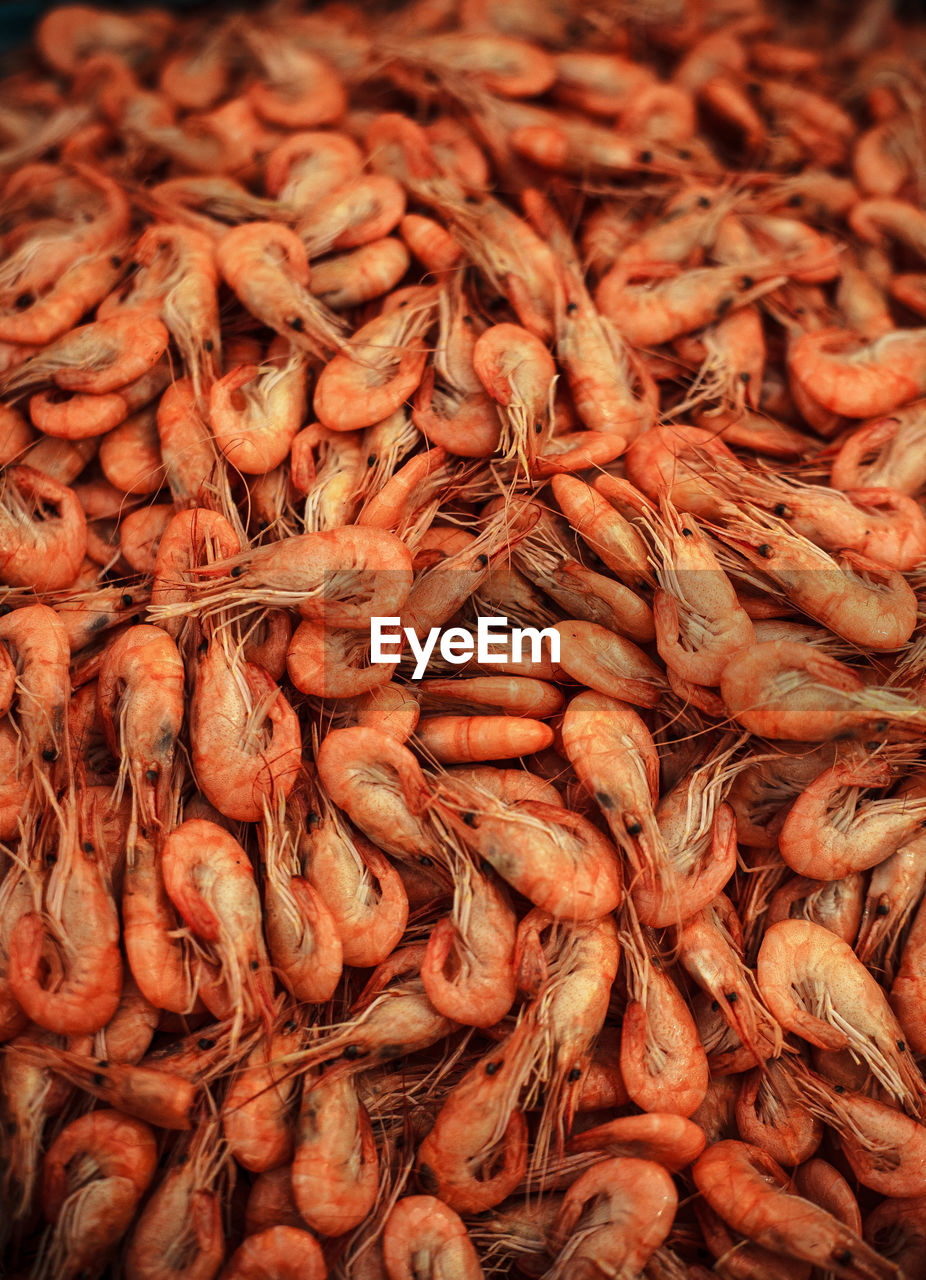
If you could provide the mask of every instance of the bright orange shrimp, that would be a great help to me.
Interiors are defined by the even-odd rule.
[[[87,522],[82,506],[71,488],[29,466],[19,465],[6,468],[0,481],[0,580],[12,586],[28,587],[38,592],[53,591],[72,585],[77,576],[87,547]]]
[[[528,677],[481,676],[468,679],[426,680],[418,683],[418,691],[427,706],[432,700],[441,703],[451,702],[459,710],[471,711],[473,706],[498,709],[508,715],[532,716],[538,719],[548,719],[561,710],[563,705],[563,696],[555,685]]]
[[[802,1165],[811,1158],[819,1147],[823,1134],[823,1125],[801,1101],[781,1058],[767,1062],[764,1073],[757,1070],[744,1075],[736,1106],[737,1128],[742,1139],[758,1147],[780,1164],[789,1167]]]
[[[196,402],[192,381],[188,379],[179,379],[164,390],[157,407],[157,431],[164,479],[177,507],[202,507],[207,501],[222,509],[233,520],[231,499],[223,489],[224,471],[211,430],[207,425]]]
[[[926,1252],[926,1224],[924,1220],[924,1197],[905,1199],[887,1198],[867,1215],[864,1225],[865,1240],[882,1255],[897,1266],[903,1276],[914,1275]]]
[[[571,527],[592,549],[599,558],[622,579],[629,579],[629,585],[635,586],[652,581],[647,543],[635,527],[609,502],[607,493],[602,494],[577,476],[554,476],[551,487],[557,502],[569,521]]]
[[[161,321],[143,311],[127,311],[105,320],[101,320],[75,328],[4,376],[1,384],[6,392],[19,391],[50,380],[64,390],[101,394],[118,390],[141,377],[159,361],[167,346],[170,335]]]
[[[273,812],[268,811],[264,817],[261,845],[264,867],[264,929],[271,958],[282,983],[300,1003],[322,1002],[331,998],[341,977],[343,963],[341,942],[336,922],[324,900],[302,873],[295,816],[287,818],[281,797],[277,797]]]
[[[157,1161],[155,1137],[148,1125],[112,1110],[97,1110],[78,1118],[63,1128],[45,1156],[42,1197],[45,1218],[55,1228],[46,1242],[48,1274],[72,1280],[84,1272],[104,1266],[129,1227],[154,1174]]]
[[[320,357],[342,343],[342,322],[313,296],[308,288],[310,273],[304,246],[296,233],[278,223],[252,222],[228,231],[217,247],[217,265],[226,282],[253,316],[298,347]]]
[[[258,60],[267,79],[251,85],[247,96],[258,115],[269,123],[288,129],[308,129],[337,121],[344,113],[347,103],[345,89],[335,68],[322,58],[304,48],[297,47],[271,28],[266,30],[253,23],[245,28],[245,39]]]
[[[868,418],[887,413],[926,393],[926,358],[923,354],[924,331],[915,329],[896,330],[863,345],[852,334],[840,329],[823,329],[802,334],[789,348],[787,359],[789,376],[798,389],[831,412],[850,418]]]
[[[652,1112],[645,1115],[630,1115],[597,1125],[573,1137],[569,1144],[570,1150],[576,1152],[605,1152],[612,1157],[627,1156],[656,1162],[672,1172],[679,1172],[693,1162],[705,1148],[706,1136],[700,1127],[683,1117],[672,1113]]]
[[[359,147],[348,135],[330,131],[311,131],[289,134],[266,156],[264,179],[267,192],[282,204],[298,209],[304,208],[347,183],[360,174],[363,164],[363,155]]]
[[[221,1108],[223,1134],[231,1154],[243,1167],[251,1171],[261,1172],[284,1164],[292,1159],[293,1143],[291,1124],[297,1082],[291,1077],[281,1080],[285,1070],[275,1060],[300,1045],[302,1038],[301,1029],[294,1019],[287,1018],[284,1009],[283,1018],[274,1031],[254,1047],[231,1077]]]
[[[213,1280],[220,1266],[225,1250],[220,1194],[227,1157],[220,1146],[217,1121],[201,1125],[187,1145],[175,1150],[171,1163],[148,1199],[129,1236],[124,1266],[127,1280],[164,1280],[182,1276],[187,1280]]]
[[[522,716],[515,719],[505,716],[424,716],[419,722],[416,733],[421,748],[440,763],[452,764],[503,759],[531,755],[553,744],[553,729],[541,721]]]
[[[385,174],[361,174],[312,202],[298,224],[298,233],[309,259],[313,259],[332,250],[350,250],[381,240],[397,227],[406,210],[406,196],[403,187],[393,178]]]
[[[630,1157],[617,1157],[601,1161],[582,1174],[567,1190],[552,1233],[552,1242],[557,1251],[553,1265],[547,1273],[549,1280],[558,1280],[590,1270],[606,1268],[614,1276],[640,1274],[646,1262],[667,1237],[677,1208],[678,1198],[669,1173],[659,1164]]]
[[[915,495],[926,480],[926,468],[921,450],[921,441],[926,439],[926,401],[918,400],[894,411],[889,417],[874,420],[859,427],[842,442],[832,464],[830,481],[834,488],[846,490],[876,487],[890,488],[906,495]]]
[[[861,1238],[821,1207],[788,1192],[788,1177],[770,1156],[748,1143],[725,1141],[714,1144],[696,1161],[692,1173],[696,1186],[711,1206],[732,1227],[760,1245],[792,1257],[816,1263],[846,1280],[896,1280],[896,1268],[871,1250]]]
[[[463,256],[463,250],[451,233],[433,219],[414,213],[404,215],[399,225],[399,233],[407,248],[428,272],[436,276],[452,271],[460,262]]]
[[[357,330],[347,347],[326,365],[317,382],[314,399],[314,410],[322,424],[332,430],[345,431],[370,426],[386,418],[411,396],[421,382],[427,355],[421,339],[432,323],[436,299],[426,297],[415,303],[383,313]]]
[[[161,537],[155,560],[150,601],[152,606],[161,607],[187,599],[190,593],[187,583],[191,581],[189,577],[199,561],[209,562],[235,555],[240,549],[240,540],[235,530],[223,516],[205,507],[176,513]],[[159,626],[177,641],[183,632],[185,619],[167,617]]]
[[[8,676],[9,696],[5,701],[7,710],[15,692],[16,702],[16,723],[22,739],[21,749],[26,761],[38,773],[57,759],[62,749],[70,687],[68,668],[70,649],[67,631],[61,618],[46,605],[34,604],[13,611],[0,619],[0,648],[3,652]]]
[[[435,1280],[445,1275],[456,1280],[481,1280],[483,1271],[464,1223],[442,1200],[424,1195],[398,1199],[385,1221],[382,1239],[383,1262],[388,1280]]]
[[[221,452],[236,469],[246,474],[267,474],[287,457],[306,413],[306,359],[289,339],[277,338],[268,348],[266,364],[259,367],[252,365],[239,366],[211,385],[209,396],[209,415],[214,436]]]
[[[351,630],[336,629],[322,621],[303,621],[293,635],[287,653],[286,662],[290,680],[301,692],[323,698],[351,698],[377,689],[390,681],[399,663],[373,664],[369,661],[370,639],[361,633]]]
[[[217,1017],[233,1016],[237,1027],[262,1016],[266,1021],[271,1005],[272,981],[261,926],[260,902],[251,865],[239,843],[221,827],[201,819],[188,819],[172,831],[162,846],[161,865],[165,888],[172,902],[194,934],[212,947],[215,963],[208,959],[201,962],[200,995]]]
[[[419,1146],[417,1165],[420,1182],[451,1207],[462,1212],[479,1212],[499,1204],[519,1185],[527,1169],[527,1125],[518,1100],[529,1078],[536,1051],[536,1026],[528,1014],[505,1037],[471,1067],[449,1093],[430,1130]]]
[[[175,643],[162,629],[145,625],[127,628],[107,649],[100,671],[98,690],[99,713],[110,748],[120,760],[119,790],[129,781],[134,801],[129,841],[132,847],[138,823],[145,831],[162,824],[174,752],[183,717],[184,667]]]
[[[341,1236],[355,1229],[376,1203],[379,1186],[379,1159],[369,1114],[358,1097],[354,1081],[348,1075],[331,1073],[305,1083],[295,1131],[295,1150],[291,1178],[294,1201],[303,1219],[315,1231],[329,1237]]]
[[[219,1280],[263,1280],[272,1273],[279,1280],[324,1280],[328,1273],[321,1247],[309,1233],[294,1226],[274,1225],[264,1230],[250,1234],[237,1249],[219,1273]]]
[[[408,268],[410,260],[409,253],[402,241],[392,236],[385,236],[361,245],[349,252],[314,263],[310,283],[310,291],[325,305],[336,311],[347,309],[386,295],[398,285]]]
[[[808,920],[785,920],[767,928],[757,960],[757,975],[760,992],[779,1023],[819,1047],[831,1050],[849,1049],[855,1059],[862,1059],[885,1090],[908,1110],[918,1113],[926,1088],[898,1023],[881,988],[856,957],[851,947],[826,929]]]

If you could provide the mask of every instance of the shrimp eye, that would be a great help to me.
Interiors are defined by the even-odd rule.
[[[86,841],[88,842],[84,842],[82,847],[84,852],[89,853],[87,854],[94,852],[94,846],[92,842]]]
[[[367,457],[366,462],[367,467],[373,467],[376,463],[376,457],[373,453]]]
[[[121,256],[117,255],[112,255],[109,260],[112,267],[114,268],[118,268],[122,266],[122,260]]]
[[[110,1064],[108,1060],[104,1059],[99,1059],[101,1060],[97,1060],[97,1066],[102,1069],[108,1069]]]
[[[197,1040],[197,1047],[202,1050],[208,1050],[215,1046],[215,1040],[207,1037],[203,1037]]]
[[[729,1004],[732,1005],[737,1004],[738,996],[736,992],[732,992],[728,994],[727,993],[726,998]]]
[[[874,729],[876,733],[885,733],[888,727],[888,722],[885,720],[880,720],[874,723]]]
[[[57,750],[53,747],[49,746],[42,750],[42,759],[47,762],[53,762],[57,757]]]
[[[288,1033],[296,1030],[298,1025],[296,1021],[290,1018],[284,1026],[283,1030]]]
[[[635,820],[627,825],[627,833],[633,836],[640,834],[643,829],[642,822]]]
[[[693,536],[693,531],[687,528],[688,527],[683,527],[681,531],[683,535],[688,538]]]
[[[420,865],[425,866],[433,866],[433,860],[429,857],[425,855],[421,855],[418,859]]]
[[[718,1000],[713,1000],[711,1004],[711,1010],[716,1013],[720,1008]]]
[[[742,289],[750,289],[754,286],[755,282],[753,277],[749,275],[744,275],[741,279],[740,284]]]
[[[211,338],[207,338],[204,342],[204,347],[207,352],[210,353],[214,350],[214,343]]]
[[[747,82],[745,87],[747,92],[754,95],[759,93],[761,91],[761,87],[759,83],[755,81]]]
[[[876,908],[875,915],[882,918],[890,913],[888,903],[880,902]]]
[[[467,313],[462,316],[462,323],[468,327],[472,326],[473,322],[473,317]]]
[[[482,553],[477,556],[477,563],[482,567],[486,567],[489,562],[488,556]]]
[[[501,1068],[504,1065],[503,1060],[497,1060],[486,1064],[486,1074],[493,1077]]]
[[[571,315],[575,314],[578,310],[578,304],[574,302],[570,302],[565,309],[567,314]]]
[[[783,518],[788,515],[788,506],[784,503],[776,503],[773,509],[775,515]]]
[[[661,958],[657,955],[650,955],[650,961],[654,968],[659,969],[661,968]]]
[[[761,544],[757,549],[758,554],[765,558],[770,558],[773,553],[772,547],[768,544]]]
[[[794,208],[800,207],[803,202],[803,197],[799,194],[795,194],[790,196],[786,202],[787,207]]]
[[[904,1040],[897,1040],[897,1047],[898,1051],[902,1052],[906,1052],[906,1045]]]
[[[638,158],[641,164],[650,164],[653,160],[653,154],[651,150],[643,150],[639,154]]]
[[[17,310],[24,310],[32,306],[36,300],[33,293],[25,292],[15,297],[14,306]]]
[[[49,852],[45,854],[45,858],[44,860],[46,865],[53,865],[57,862],[58,858],[57,854],[53,852]]]
[[[302,332],[304,329],[304,320],[300,317],[296,317],[286,321],[288,326],[297,332]]]
[[[306,815],[306,824],[311,827],[317,825],[321,820],[320,815],[314,812],[311,812]]]
[[[740,372],[739,377],[740,380],[744,385],[749,383],[751,380],[751,372],[745,370]]]
[[[92,1083],[98,1087],[105,1085],[105,1076],[101,1073],[94,1073],[92,1079]]]
[[[697,203],[698,207],[705,208],[709,208],[711,203],[709,198],[703,195],[698,198]]]
[[[133,602],[133,597],[128,593],[123,593],[121,597],[121,601],[124,607],[130,606]]]
[[[260,968],[259,961],[255,958],[250,961],[250,968],[252,972],[256,972]]]
[[[844,1249],[839,1252],[832,1255],[835,1262],[840,1265],[847,1266],[851,1265],[853,1261],[853,1252],[849,1249]]]
[[[355,1060],[367,1055],[367,1050],[358,1045],[350,1044],[344,1048],[342,1056],[349,1060]]]
[[[233,578],[237,578],[241,576],[244,572],[244,567],[239,565],[235,565],[231,570],[229,575]]]
[[[846,1092],[844,1086],[836,1084],[838,1085],[834,1085],[834,1091],[838,1094],[842,1094]]]
[[[476,818],[474,812],[468,812],[462,815],[462,819],[465,824],[471,827],[475,827]]]
[[[534,424],[534,430],[536,434],[540,434],[543,429],[543,425],[540,421]]]
[[[575,1082],[580,1078],[582,1073],[580,1067],[576,1066],[571,1069],[567,1078],[569,1082]]]
[[[158,781],[158,771],[155,769],[148,769],[145,774],[145,778],[148,783],[153,785]]]
[[[612,799],[608,794],[601,791],[595,791],[595,800],[602,809],[607,810],[613,809],[614,803]]]

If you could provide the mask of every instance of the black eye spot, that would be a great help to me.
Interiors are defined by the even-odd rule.
[[[286,321],[287,325],[295,331],[298,332],[303,332],[304,328],[304,321],[300,316]]]
[[[477,557],[477,563],[482,567],[488,566],[489,562],[488,556],[481,552]]]
[[[433,860],[429,857],[425,855],[420,855],[418,859],[420,865],[424,866],[429,867],[433,865]]]
[[[888,727],[888,721],[884,720],[878,720],[873,727],[875,732],[880,733],[886,732]]]
[[[726,995],[726,998],[729,1004],[732,1005],[736,1004],[738,1000],[738,994],[735,992],[731,992]]]
[[[627,833],[633,836],[640,834],[643,829],[642,822],[635,820],[627,824]]]
[[[206,339],[204,342],[204,347],[207,353],[212,353],[214,349],[214,343],[212,339]]]
[[[122,266],[122,260],[121,256],[117,255],[112,255],[109,260],[112,267],[117,269]]]
[[[148,769],[145,774],[145,778],[148,783],[154,785],[158,780],[158,771],[155,769]]]
[[[751,372],[747,371],[741,371],[739,375],[739,379],[744,385],[751,383]]]
[[[473,324],[473,317],[467,313],[462,316],[462,323],[468,327],[471,327]]]
[[[202,1050],[208,1050],[215,1046],[215,1040],[207,1037],[202,1037],[197,1040],[197,1047]]]
[[[787,207],[795,208],[800,207],[803,203],[803,197],[799,194],[792,194],[786,202]]]
[[[612,799],[608,794],[601,791],[595,791],[595,800],[602,809],[607,810],[613,809],[614,803]]]
[[[711,1004],[711,1010],[715,1013],[719,1012],[720,1007],[718,1000],[713,1000]]]
[[[344,1050],[342,1056],[350,1061],[356,1060],[367,1055],[367,1050],[358,1045],[350,1044]]]
[[[720,300],[715,310],[715,313],[718,318],[721,318],[729,311],[733,304],[733,300],[731,297],[727,297]]]
[[[849,1249],[844,1249],[832,1255],[835,1262],[840,1265],[847,1266],[851,1265],[853,1261],[853,1252]]]
[[[259,961],[255,958],[250,961],[250,968],[252,972],[256,972],[260,968]]]
[[[236,565],[231,570],[229,575],[233,578],[239,578],[245,572],[244,567],[240,565]]]
[[[121,602],[124,607],[130,607],[133,603],[133,598],[131,594],[127,593],[123,593],[121,597]]]
[[[294,1032],[297,1028],[298,1024],[295,1020],[291,1019],[285,1023],[283,1028],[284,1032],[289,1033]]]
[[[543,429],[543,425],[540,421],[534,424],[534,430],[536,434],[542,433]]]
[[[693,537],[693,531],[686,527],[683,527],[681,531],[683,535],[687,538]]]
[[[904,1040],[897,1040],[897,1049],[902,1053],[906,1051],[906,1045]]]
[[[772,558],[773,550],[770,544],[761,544],[757,549],[758,554],[764,558]]]
[[[462,816],[462,820],[468,827],[475,827],[476,823],[476,816],[474,812],[470,811],[463,814]]]
[[[639,162],[643,164],[650,164],[653,160],[653,152],[650,150],[644,150],[639,153]]]
[[[97,1060],[97,1066],[103,1069],[108,1069],[110,1064],[108,1060],[104,1059]]]
[[[747,290],[753,288],[755,283],[753,276],[747,275],[741,276],[740,287]]]
[[[745,87],[748,92],[753,95],[758,94],[761,90],[761,85],[755,81],[747,82]]]
[[[703,195],[698,198],[697,203],[698,207],[705,208],[710,207],[711,203],[710,199]]]
[[[105,1076],[100,1073],[95,1073],[92,1077],[92,1083],[98,1087],[102,1087],[105,1083]]]
[[[889,907],[887,903],[880,902],[876,908],[875,913],[876,917],[883,918],[889,914]]]
[[[57,757],[57,750],[53,747],[49,746],[42,749],[42,759],[48,763],[55,761]]]
[[[34,295],[29,292],[25,292],[15,297],[14,306],[18,310],[23,310],[27,309],[33,305],[35,301]]]
[[[88,842],[84,842],[82,847],[84,852],[89,853],[87,854],[94,852],[94,846],[92,842],[86,841]]]
[[[581,1070],[577,1065],[570,1070],[567,1078],[569,1082],[573,1083],[579,1080],[582,1074]]]
[[[838,1094],[844,1094],[846,1091],[844,1086],[838,1084],[834,1086],[834,1091]]]
[[[575,314],[579,309],[578,304],[574,302],[570,302],[565,308],[566,314],[571,315]]]
[[[781,502],[776,504],[773,509],[775,515],[782,518],[788,516],[788,508],[786,504]]]
[[[504,1064],[503,1060],[496,1060],[486,1064],[486,1074],[493,1077],[501,1068]]]
[[[45,865],[54,865],[58,862],[58,857],[57,853],[51,851],[45,854]]]

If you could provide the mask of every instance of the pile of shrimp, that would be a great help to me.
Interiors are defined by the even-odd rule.
[[[0,1245],[9,1275],[34,1280],[466,1280],[507,1275],[550,1280],[921,1280],[926,1274],[926,281],[926,27],[901,24],[884,2],[794,7],[765,0],[416,0],[397,11],[334,2],[309,13],[281,0],[260,12],[184,16],[70,6],[48,12],[0,93]],[[536,634],[519,656],[461,662],[435,648],[422,679],[409,638],[384,664],[370,651],[374,618],[422,638],[440,627],[462,644],[489,617]]]

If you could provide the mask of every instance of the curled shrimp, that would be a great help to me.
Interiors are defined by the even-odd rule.
[[[329,1237],[341,1236],[355,1229],[373,1208],[379,1189],[379,1159],[370,1116],[358,1096],[354,1080],[348,1075],[324,1072],[318,1079],[305,1081],[295,1131],[295,1149],[291,1177],[294,1201],[305,1222],[315,1230]]]
[[[901,1028],[881,988],[857,958],[849,945],[825,928],[807,920],[784,920],[767,928],[757,959],[757,980],[764,1000],[782,1027],[795,1032],[818,1047],[829,1050],[848,1049],[854,1059],[863,1061],[886,1091],[907,1109],[919,1113],[926,1086],[915,1064]]]
[[[282,1280],[324,1280],[328,1273],[320,1245],[309,1233],[294,1226],[281,1224],[250,1234],[227,1261],[219,1274],[219,1280],[262,1280],[270,1273]]]
[[[40,471],[25,465],[6,467],[0,480],[0,580],[10,585],[28,587],[38,591],[54,591],[71,585],[76,578],[87,547],[87,520],[79,500],[72,489]]]
[[[430,1195],[404,1197],[396,1201],[383,1226],[382,1247],[385,1270],[389,1280],[436,1280],[445,1275],[460,1280],[481,1280],[483,1271],[465,1225],[454,1211],[440,1200]]]
[[[867,344],[860,343],[851,333],[840,330],[825,329],[805,333],[793,343],[787,356],[789,375],[800,390],[831,412],[850,418],[868,418],[887,413],[923,395],[926,390],[926,362],[922,330],[894,330]]]
[[[856,1233],[814,1203],[788,1192],[788,1178],[770,1155],[747,1143],[724,1141],[712,1145],[695,1163],[692,1174],[699,1191],[715,1211],[736,1230],[767,1249],[818,1264],[846,1280],[893,1280],[897,1269],[874,1252]]]

